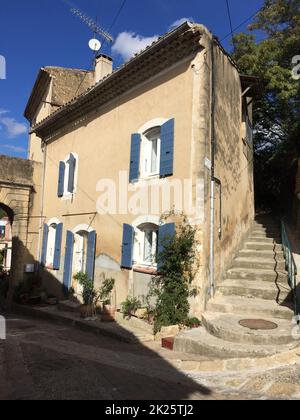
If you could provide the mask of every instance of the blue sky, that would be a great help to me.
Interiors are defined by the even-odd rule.
[[[26,157],[28,123],[22,115],[40,66],[52,65],[89,69],[92,61],[92,52],[88,47],[88,42],[92,37],[91,30],[81,21],[70,13],[69,2],[93,18],[97,18],[100,25],[106,29],[110,27],[123,1],[122,0],[1,0],[0,21],[0,55],[6,58],[6,80],[0,80],[0,153],[20,157]],[[128,0],[111,31],[116,41],[113,45],[106,45],[103,51],[113,56],[114,61],[117,66],[134,51],[144,46],[158,35],[165,34],[173,23],[184,18],[191,18],[196,22],[203,23],[221,39],[230,33],[230,29],[225,0]],[[234,29],[258,10],[263,5],[263,0],[230,0]],[[225,48],[230,49],[230,36],[222,41]],[[247,29],[245,24],[238,32]]]

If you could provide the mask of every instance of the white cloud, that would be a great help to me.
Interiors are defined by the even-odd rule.
[[[131,58],[137,53],[144,49],[158,39],[159,35],[155,35],[151,37],[144,37],[140,35],[136,34],[132,32],[121,32],[118,36],[112,48],[112,52],[119,55],[126,61]]]
[[[182,25],[183,23],[188,22],[193,22],[193,18],[189,17],[191,18],[184,17],[182,18],[181,18],[177,20],[170,25],[169,30],[170,31]]]
[[[27,128],[26,124],[18,122],[15,118],[4,116],[9,112],[0,108],[0,128],[5,130],[4,131],[5,135],[10,139],[16,138],[18,136],[26,133],[27,132]]]
[[[28,151],[25,148],[12,145],[8,145],[7,144],[3,145],[0,145],[0,147],[8,149],[12,151],[12,152],[19,153],[25,153]]]
[[[133,32],[126,31],[119,34],[115,41],[114,45],[112,47],[112,53],[121,56],[125,62],[126,61],[133,57],[137,53],[143,50],[154,42],[159,38],[159,35],[155,35],[147,37],[137,34]],[[187,21],[193,21],[193,19],[184,17],[177,20],[169,27],[169,32],[182,24]]]

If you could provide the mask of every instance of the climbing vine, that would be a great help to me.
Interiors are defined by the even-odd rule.
[[[150,287],[150,292],[147,300],[155,303],[151,310],[154,321],[154,329],[155,333],[159,332],[163,326],[180,325],[187,324],[190,307],[189,302],[189,297],[195,294],[195,289],[191,290],[191,286],[198,268],[197,250],[196,229],[189,222],[185,215],[179,215],[180,223],[177,223],[176,233],[174,237],[166,237],[163,242],[162,250],[158,253],[158,258],[159,274],[153,278]],[[167,221],[171,217],[178,217],[173,212],[163,217],[163,221]]]

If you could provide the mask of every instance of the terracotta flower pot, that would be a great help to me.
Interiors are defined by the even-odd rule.
[[[102,310],[101,317],[101,318],[103,322],[113,322],[115,321],[116,309],[114,306],[108,305],[104,305]]]
[[[85,319],[88,318],[94,318],[96,313],[95,306],[93,305],[82,305],[80,308],[80,312],[81,318]]]

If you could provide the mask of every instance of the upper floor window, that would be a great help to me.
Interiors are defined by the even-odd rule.
[[[172,176],[174,171],[174,151],[175,129],[175,120],[173,119],[167,120],[157,119],[149,122],[142,127],[138,133],[132,134],[131,139],[129,182],[133,183],[139,181],[141,178],[146,179],[155,176],[163,178],[165,177]]]
[[[141,173],[143,177],[159,175],[160,171],[160,164],[161,142],[161,132],[160,127],[151,129],[142,136],[142,142],[141,165]]]
[[[76,191],[76,186],[78,167],[78,158],[76,154],[70,153],[65,160],[59,163],[59,168],[58,191],[58,197],[71,198]]]

